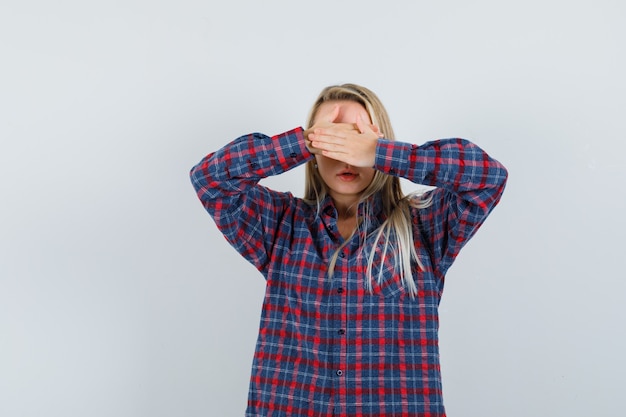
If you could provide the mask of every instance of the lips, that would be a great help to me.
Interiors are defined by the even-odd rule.
[[[343,171],[336,175],[342,180],[345,181],[352,181],[358,177],[359,175],[358,173],[350,171]]]

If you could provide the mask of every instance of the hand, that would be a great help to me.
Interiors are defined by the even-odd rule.
[[[332,123],[317,127],[317,124],[312,128],[313,132],[308,134],[308,138],[311,142],[311,147],[316,150],[324,156],[341,161],[356,167],[373,167],[375,160],[375,155],[377,143],[379,138],[384,137],[380,133],[378,127],[367,123],[359,116],[355,125],[348,124],[353,129],[347,129],[345,124],[336,124]],[[333,115],[339,110],[335,109]]]
[[[321,154],[322,150],[313,146],[310,139],[316,129],[333,128],[337,130],[350,131],[358,132],[356,125],[349,123],[335,123],[340,113],[340,106],[337,104],[331,108],[320,111],[320,113],[316,115],[314,123],[312,127],[304,131],[305,144],[312,154]]]

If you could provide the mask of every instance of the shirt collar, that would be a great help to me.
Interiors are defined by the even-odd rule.
[[[371,208],[372,210],[370,214],[375,218],[374,223],[377,219],[381,222],[385,220],[386,217],[383,213],[383,209],[382,198],[379,192],[375,194],[359,204],[357,213],[360,216],[364,215],[365,207],[367,203],[371,204]],[[320,205],[320,213],[333,218],[337,218],[337,212],[331,196],[327,195]]]

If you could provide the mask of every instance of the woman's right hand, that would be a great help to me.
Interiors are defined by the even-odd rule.
[[[338,103],[331,107],[320,107],[314,119],[314,123],[310,128],[305,130],[304,133],[305,143],[307,147],[312,154],[321,154],[321,150],[313,147],[309,136],[312,135],[315,129],[332,127],[341,129],[347,132],[352,131],[356,131],[358,134],[358,128],[356,124],[348,123],[335,123],[335,121],[338,117],[340,112],[340,104]]]
[[[323,151],[314,147],[309,138],[310,134],[311,136],[315,130],[321,127],[330,127],[339,115],[339,104],[335,104],[333,107],[324,109],[323,107],[318,109],[318,113],[314,117],[313,124],[314,125],[304,131],[304,139],[307,147],[312,154],[319,154]]]
[[[316,129],[328,129],[332,128],[333,131],[340,134],[345,133],[361,134],[363,126],[359,127],[358,123],[355,119],[355,123],[334,123],[339,117],[341,110],[341,103],[336,103],[332,106],[321,106],[314,118],[314,124],[308,129],[304,131],[305,144],[312,154],[322,154],[322,150],[313,146],[311,140]],[[376,125],[370,124],[367,126],[380,138],[384,137],[383,136]],[[364,122],[361,120],[361,124],[365,126]]]

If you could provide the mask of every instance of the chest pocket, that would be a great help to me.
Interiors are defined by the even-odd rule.
[[[405,294],[408,295],[408,291],[404,286],[398,270],[395,266],[393,258],[388,255],[382,263],[382,251],[380,247],[377,247],[372,265],[371,274],[371,284],[372,294],[384,297],[399,297]],[[367,290],[368,287],[368,278],[366,272],[364,275],[364,285]]]
[[[386,297],[396,297],[411,296],[411,289],[403,284],[399,269],[396,265],[394,253],[388,253],[383,262],[382,249],[384,245],[378,244],[376,247],[372,264],[371,277],[371,294]],[[406,278],[414,282],[417,291],[416,298],[420,298],[420,294],[433,290],[431,283],[432,271],[427,252],[418,246],[417,252],[423,264],[424,268],[420,268],[416,262],[411,262],[411,276]],[[367,273],[363,272],[365,290],[368,288],[367,277]],[[366,260],[363,267],[365,272],[367,261]]]
[[[394,273],[393,275],[389,276],[383,275],[382,279],[379,283],[378,275],[373,275],[371,285],[372,291],[372,295],[386,297],[386,298],[399,297],[405,294],[406,290],[403,285],[401,279],[399,275]],[[367,291],[367,282],[364,283],[366,289]],[[365,280],[369,279],[366,276]]]

